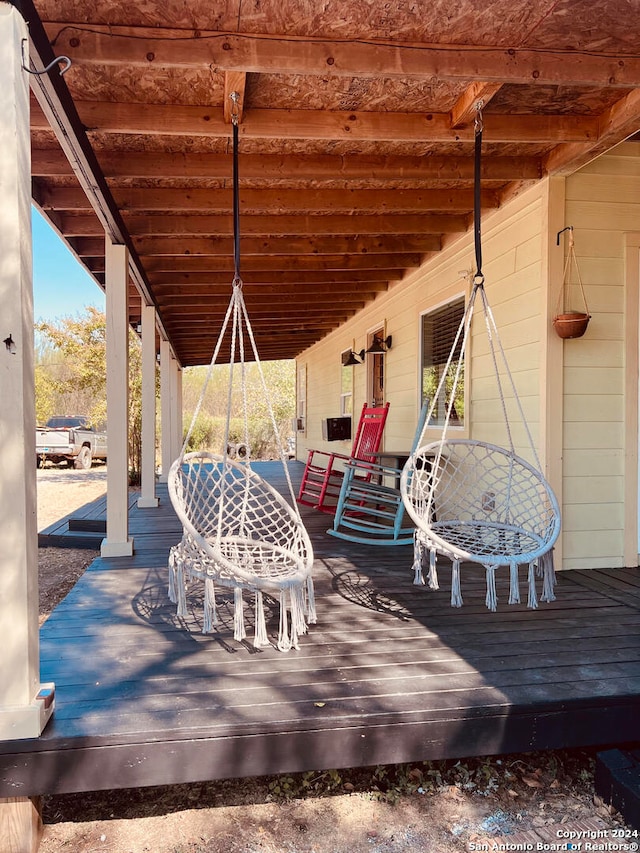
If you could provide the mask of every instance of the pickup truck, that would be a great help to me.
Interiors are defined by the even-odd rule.
[[[107,459],[107,434],[95,430],[87,417],[79,416],[69,417],[57,416],[49,419],[45,427],[36,429],[36,452],[37,466],[41,468],[47,459],[55,463],[66,461],[68,466],[86,470],[90,469],[93,459]]]

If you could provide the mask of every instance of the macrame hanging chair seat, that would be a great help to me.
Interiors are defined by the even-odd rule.
[[[263,593],[273,597],[280,603],[280,622],[277,646],[282,652],[298,646],[298,639],[316,619],[312,581],[313,551],[308,535],[297,513],[272,486],[243,462],[237,462],[223,455],[200,451],[186,454],[174,462],[169,472],[168,485],[170,498],[184,531],[181,542],[171,550],[169,596],[178,606],[178,615],[187,615],[187,591],[189,582],[195,579],[205,582],[203,633],[214,631],[219,622],[216,603],[216,586],[234,590],[234,638],[242,641],[245,637],[242,591],[255,594],[255,626],[254,645],[258,647],[270,645],[267,635],[263,599]]]
[[[424,445],[415,454],[413,469],[405,484],[405,504],[414,521],[426,533],[426,538],[437,550],[453,559],[496,566],[529,563],[548,551],[557,538],[560,523],[557,502],[546,481],[534,467],[511,451],[486,442],[457,439],[446,439]]]
[[[486,295],[481,267],[479,187],[481,131],[476,128],[475,234],[477,271],[474,277],[472,291],[436,390],[415,451],[404,466],[400,486],[405,508],[417,527],[414,536],[414,583],[424,584],[423,565],[428,562],[428,585],[438,589],[436,558],[439,553],[452,561],[451,605],[462,606],[460,575],[461,564],[467,562],[484,565],[487,585],[486,606],[496,611],[497,603],[495,572],[501,566],[510,566],[509,603],[519,603],[518,566],[528,565],[528,607],[538,607],[535,577],[543,577],[541,601],[553,601],[555,580],[552,549],[560,531],[560,510],[554,493],[542,474],[535,447]],[[507,446],[503,447],[484,441],[451,437],[450,424],[464,369],[464,360],[477,298],[482,302],[490,355],[492,360]],[[505,379],[510,389],[510,404],[516,407],[533,465],[517,453],[503,383]],[[443,404],[442,433],[438,441],[424,443],[425,432],[430,426],[439,401]]]
[[[234,639],[241,641],[246,637],[243,593],[254,594],[254,647],[270,646],[263,595],[269,595],[279,600],[280,613],[277,646],[282,652],[298,646],[298,639],[316,619],[312,576],[313,550],[297,506],[288,466],[244,299],[239,267],[238,198],[238,126],[233,120],[235,273],[230,300],[204,384],[179,456],[170,467],[167,481],[170,499],[183,528],[182,540],[169,551],[169,597],[177,606],[178,615],[184,618],[188,614],[187,593],[191,580],[204,581],[203,633],[215,631],[220,621],[216,588],[233,589]],[[271,426],[288,490],[288,500],[253,469],[249,437],[249,413],[251,408],[247,386],[246,351],[250,352],[257,366],[261,384],[261,397],[267,404]],[[206,390],[223,345],[229,351],[229,374],[226,421],[221,453],[186,451],[206,394]],[[240,372],[243,431],[242,441],[234,444],[231,438],[231,411],[235,372]]]
[[[542,601],[555,599],[553,591],[555,580],[551,550],[560,532],[560,510],[555,495],[539,469],[516,453],[497,366],[496,342],[503,360],[506,372],[513,383],[483,289],[482,294],[509,446],[503,447],[484,441],[450,437],[448,430],[449,417],[460,376],[476,293],[475,289],[459,331],[463,338],[441,439],[418,446],[404,467],[401,480],[401,491],[406,510],[416,525],[414,566],[416,584],[424,583],[422,566],[428,556],[430,588],[437,588],[436,553],[453,561],[452,606],[461,606],[460,563],[467,562],[480,564],[487,569],[487,607],[496,610],[495,571],[500,566],[510,566],[510,603],[519,603],[518,565],[529,565],[529,607],[537,607],[538,599],[535,589],[535,575],[543,577]],[[514,398],[521,412],[532,456],[537,461],[535,448],[513,385]],[[441,386],[450,373],[450,363],[443,372]],[[431,418],[432,410],[427,417],[423,433]]]

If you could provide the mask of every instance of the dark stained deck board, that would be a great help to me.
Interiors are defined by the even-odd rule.
[[[41,679],[56,681],[56,713],[40,739],[0,744],[0,796],[22,795],[169,783],[280,772],[594,744],[637,739],[640,728],[640,575],[639,569],[572,571],[559,574],[556,601],[527,610],[525,572],[521,574],[522,605],[508,606],[508,571],[498,572],[498,613],[486,611],[484,570],[463,565],[462,584],[465,606],[451,609],[447,561],[439,565],[440,591],[413,586],[411,547],[358,546],[326,535],[332,516],[302,509],[315,548],[318,622],[300,641],[301,649],[287,654],[251,648],[251,609],[246,607],[248,641],[233,641],[230,611],[219,634],[200,634],[201,590],[193,587],[190,615],[179,620],[166,596],[168,548],[182,533],[161,485],[158,510],[131,508],[131,530],[137,552],[131,558],[97,559],[43,627],[41,634]],[[271,632],[277,631],[277,608],[268,604]],[[285,482],[266,467],[270,481],[284,488]]]

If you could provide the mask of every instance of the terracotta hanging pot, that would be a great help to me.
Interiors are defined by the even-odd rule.
[[[553,325],[558,336],[564,339],[568,339],[581,337],[585,333],[590,319],[590,315],[584,312],[570,311],[565,313],[556,315],[553,320]]]
[[[567,339],[579,338],[585,334],[591,316],[589,313],[585,294],[575,253],[573,235],[573,226],[568,226],[565,230],[569,230],[569,250],[565,264],[561,291],[559,297],[558,312],[553,320],[554,329],[560,338]],[[565,309],[565,300],[567,300],[570,288],[570,274],[572,261],[575,266],[580,290],[584,307],[584,311]],[[559,246],[561,231],[556,238]]]

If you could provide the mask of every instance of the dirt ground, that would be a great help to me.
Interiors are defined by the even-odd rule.
[[[295,775],[118,791],[97,792],[44,798],[44,831],[40,853],[96,853],[316,853],[454,853],[484,849],[546,849],[535,844],[566,844],[564,833],[572,827],[597,829],[602,840],[611,840],[613,830],[621,826],[621,818],[594,796],[593,777],[595,758],[594,750],[575,750],[350,770],[321,771]],[[38,470],[38,527],[42,528],[106,491],[106,470],[102,467],[87,472],[49,468]],[[40,602],[42,622],[73,585],[98,553],[84,550],[41,548],[39,552]],[[494,847],[500,843],[521,844],[519,848]]]

